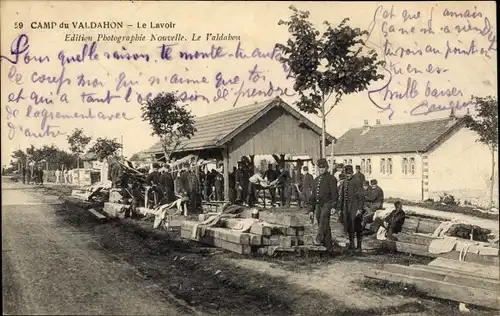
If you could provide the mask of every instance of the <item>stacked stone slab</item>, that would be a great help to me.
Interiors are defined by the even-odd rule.
[[[204,227],[198,224],[207,218],[207,215],[201,214],[198,222],[192,221],[185,221],[181,228],[181,238],[194,240],[207,245],[223,248],[227,250],[241,254],[273,255],[277,252],[299,252],[311,250],[316,251],[325,251],[324,247],[313,247],[313,237],[304,235],[304,226],[299,224],[298,219],[294,216],[287,215],[265,216],[267,221],[257,220],[253,223],[248,231],[243,232],[235,229],[241,226],[242,218],[227,218],[221,219],[216,227]],[[279,224],[275,222],[281,222],[286,224]],[[194,228],[198,231],[193,232]]]

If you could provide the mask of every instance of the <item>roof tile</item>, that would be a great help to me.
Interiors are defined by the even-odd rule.
[[[417,152],[423,152],[428,150],[430,146],[444,135],[452,130],[460,121],[452,118],[439,119],[400,124],[378,125],[370,126],[368,131],[364,132],[366,127],[352,128],[340,137],[335,145],[334,152],[335,155],[347,155],[364,154],[387,153]],[[330,145],[326,153],[332,151]]]

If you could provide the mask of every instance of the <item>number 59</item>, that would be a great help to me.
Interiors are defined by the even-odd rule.
[[[23,23],[21,22],[15,22],[14,24],[14,28],[17,29],[22,29],[23,27]]]

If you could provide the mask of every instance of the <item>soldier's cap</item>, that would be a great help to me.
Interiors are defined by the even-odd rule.
[[[379,184],[377,183],[379,182],[375,179],[372,179],[370,182],[370,184],[375,185]]]
[[[326,168],[328,167],[328,163],[326,159],[322,158],[321,158],[317,160],[317,164],[318,168]]]
[[[353,173],[353,169],[352,165],[346,165],[344,168],[344,172],[347,173],[351,174]]]
[[[365,181],[364,180],[363,185],[368,185],[371,183],[369,181]],[[372,179],[372,181],[373,181],[373,180]]]
[[[308,167],[306,166],[304,166],[303,169],[304,171],[308,171]]]

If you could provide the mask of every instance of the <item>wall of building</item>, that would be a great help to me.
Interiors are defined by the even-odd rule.
[[[243,156],[254,155],[283,154],[298,155],[306,154],[316,160],[319,156],[320,146],[320,136],[309,128],[302,124],[293,116],[281,108],[273,108],[265,115],[235,137],[229,145],[229,167],[236,166],[236,162]]]
[[[462,128],[455,133],[428,154],[429,173],[428,196],[439,201],[439,196],[445,193],[450,194],[463,203],[467,201],[479,206],[484,206],[488,204],[489,200],[491,169],[491,163],[492,159],[490,149],[483,144],[476,141],[477,137],[476,133],[466,128]],[[498,157],[495,153],[495,174],[494,196],[496,205],[498,206]]]
[[[383,189],[385,197],[398,198],[415,201],[422,200],[422,158],[420,154],[405,153],[405,154],[343,155],[335,155],[333,161],[336,163],[351,164],[353,168],[357,165],[361,166],[367,180],[377,179],[379,186]],[[403,162],[406,158],[406,173],[403,172]],[[367,166],[368,159],[371,166],[371,171]],[[392,173],[390,170],[392,162]],[[327,158],[331,161],[331,156]],[[363,159],[365,164],[363,169]]]

